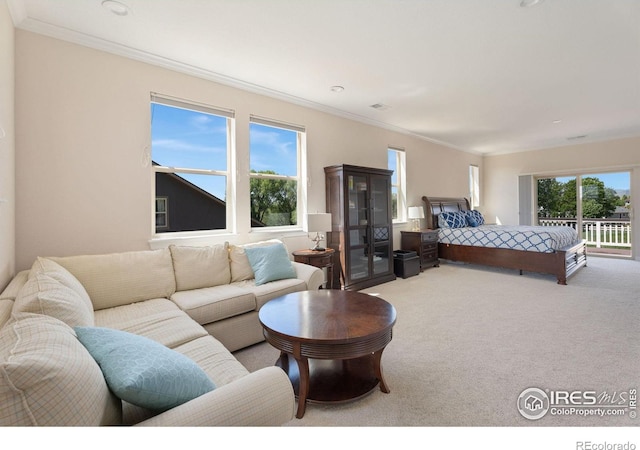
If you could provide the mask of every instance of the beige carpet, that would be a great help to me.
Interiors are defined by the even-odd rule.
[[[594,417],[546,415],[534,421],[521,417],[516,405],[518,397],[524,389],[531,387],[554,391],[591,391],[619,395],[640,387],[640,262],[627,260],[591,257],[587,266],[571,278],[567,286],[556,285],[554,277],[528,273],[521,276],[516,272],[461,264],[446,263],[415,276],[383,284],[363,291],[379,295],[397,308],[397,321],[393,339],[383,354],[383,368],[391,393],[385,394],[376,390],[366,397],[353,402],[336,405],[308,404],[304,418],[290,421],[289,426],[396,426],[419,427],[446,426],[531,426],[638,427],[640,419],[630,419],[628,412],[623,416]],[[279,353],[268,344],[262,343],[235,353],[237,358],[251,371],[273,364]]]

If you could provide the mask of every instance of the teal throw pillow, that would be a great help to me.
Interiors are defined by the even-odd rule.
[[[108,386],[117,397],[132,404],[153,410],[163,411],[179,405],[215,389],[215,385],[201,368],[191,359],[148,338],[118,330],[99,327],[74,327],[77,337],[100,366]]]
[[[245,248],[245,252],[247,256],[255,276],[255,284],[260,285],[272,281],[296,277],[296,272],[288,256],[284,245],[280,244],[274,244],[276,245]]]

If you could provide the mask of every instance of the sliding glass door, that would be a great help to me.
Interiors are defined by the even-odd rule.
[[[591,173],[572,176],[551,178],[538,178],[537,183],[537,198],[538,224],[547,226],[558,225],[571,226],[580,232],[583,238],[586,239],[589,253],[625,256],[631,256],[630,179],[630,172],[607,173]]]

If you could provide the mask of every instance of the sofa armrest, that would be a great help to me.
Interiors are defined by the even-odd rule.
[[[319,268],[309,265],[292,261],[292,263],[295,269],[297,274],[296,278],[303,280],[306,283],[308,290],[317,290],[321,287],[324,282],[324,271]]]
[[[293,419],[295,406],[295,397],[291,383],[284,371],[277,367],[273,366],[256,371],[188,402],[164,412],[140,423],[136,426],[279,426]]]

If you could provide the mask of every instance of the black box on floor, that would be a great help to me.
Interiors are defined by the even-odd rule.
[[[416,252],[415,251],[397,250],[394,253],[394,272],[396,276],[403,278],[414,276],[419,274],[420,270],[420,262]]]

